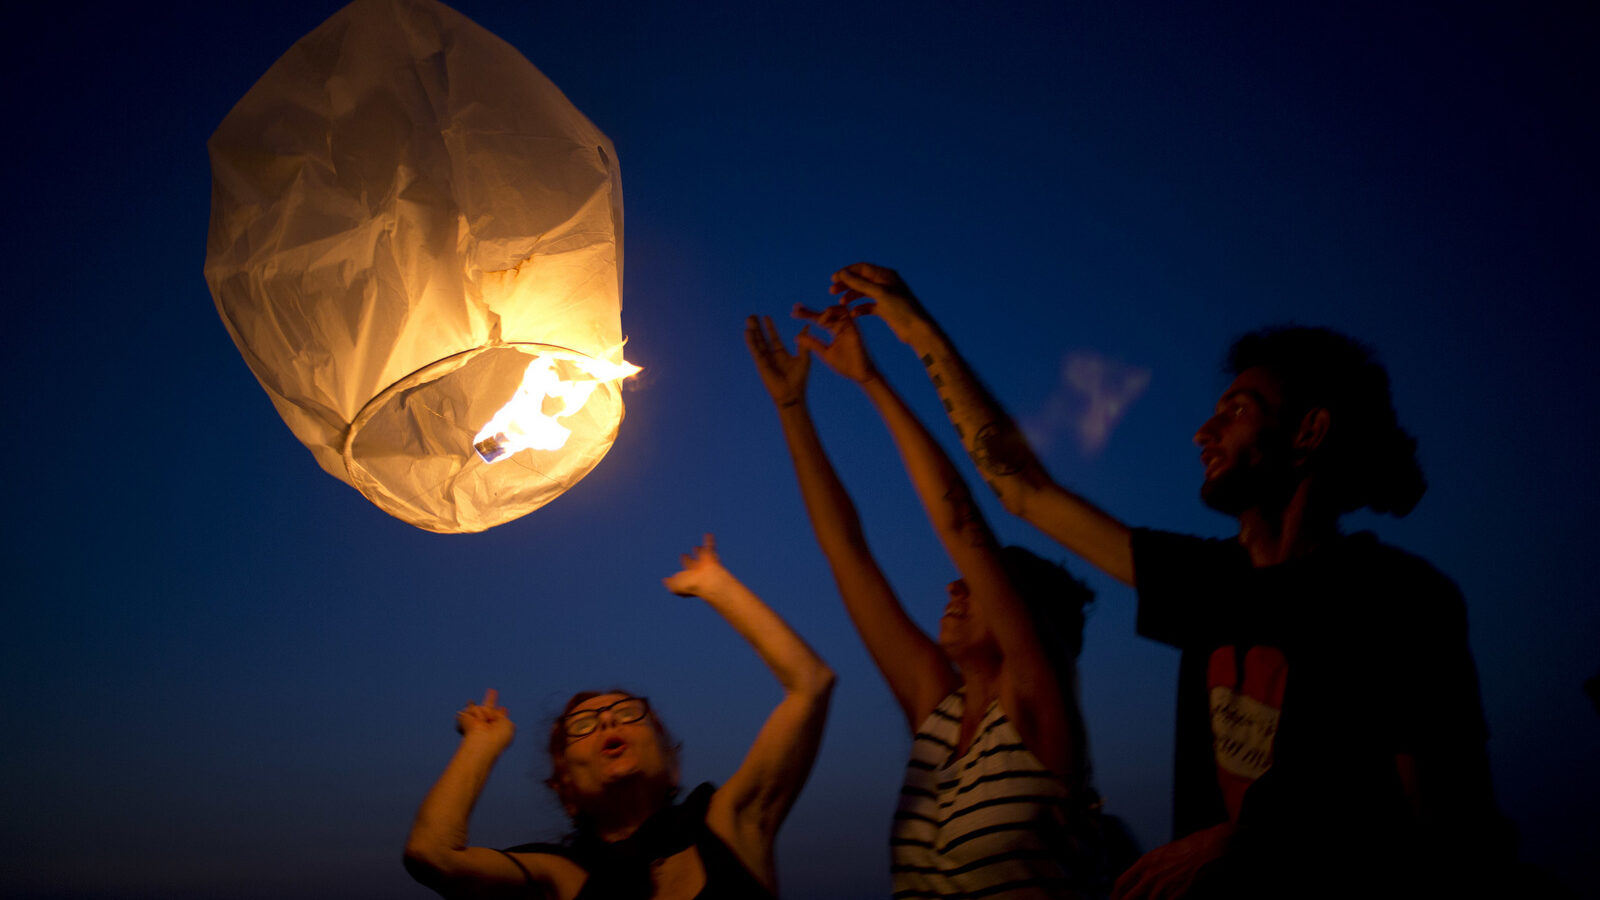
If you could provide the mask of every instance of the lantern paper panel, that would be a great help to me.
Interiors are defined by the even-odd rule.
[[[611,142],[514,48],[456,12],[430,0],[356,0],[290,47],[228,114],[208,143],[214,180],[205,274],[219,313],[247,363],[290,428],[326,471],[354,486],[386,512],[429,531],[474,532],[514,519],[549,502],[587,474],[609,450],[622,419],[620,297],[622,266],[622,185]],[[477,433],[515,393],[535,360],[567,380],[598,382],[580,411],[555,420],[572,433],[562,448],[476,451]],[[545,413],[569,412],[551,400]]]

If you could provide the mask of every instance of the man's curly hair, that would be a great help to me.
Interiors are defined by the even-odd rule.
[[[1297,419],[1313,408],[1327,409],[1331,422],[1326,439],[1310,458],[1314,471],[1329,487],[1341,513],[1364,508],[1397,516],[1407,515],[1426,492],[1426,482],[1416,455],[1416,440],[1399,425],[1393,403],[1388,374],[1369,347],[1341,333],[1321,327],[1279,326],[1253,332],[1240,337],[1229,350],[1224,369],[1234,377],[1249,369],[1261,367],[1277,377],[1286,392],[1286,414]]]

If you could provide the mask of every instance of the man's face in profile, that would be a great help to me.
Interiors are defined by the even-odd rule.
[[[1207,506],[1232,516],[1262,504],[1266,498],[1280,491],[1292,474],[1289,429],[1283,419],[1284,391],[1278,377],[1257,366],[1240,374],[1221,395],[1213,414],[1198,430],[1193,440],[1200,447],[1204,476],[1200,497]]]

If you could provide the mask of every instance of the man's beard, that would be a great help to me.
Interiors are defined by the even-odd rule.
[[[1238,461],[1216,477],[1207,479],[1201,485],[1200,496],[1206,507],[1236,518],[1248,509],[1280,507],[1293,491],[1294,467],[1288,460],[1267,457],[1254,459],[1246,463]]]
[[[1219,477],[1205,480],[1200,487],[1200,498],[1207,507],[1230,516],[1236,517],[1255,504],[1252,501],[1254,492],[1250,490],[1246,479],[1236,477],[1239,473],[1229,472]]]

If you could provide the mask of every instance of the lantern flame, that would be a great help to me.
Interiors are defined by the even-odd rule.
[[[587,358],[561,359],[542,354],[530,362],[515,394],[474,437],[474,448],[485,463],[494,463],[525,449],[551,451],[563,449],[572,431],[556,421],[580,411],[598,386],[606,382],[624,379],[640,372],[640,368],[624,361],[617,363]],[[579,377],[565,378],[562,369],[578,371]]]

